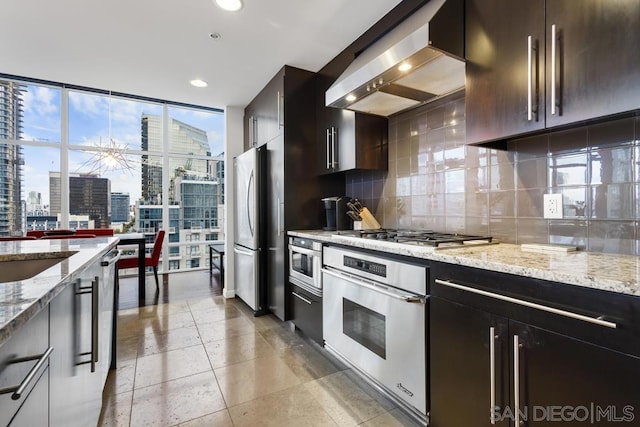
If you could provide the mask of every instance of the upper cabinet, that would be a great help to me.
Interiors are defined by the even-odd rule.
[[[283,67],[272,79],[245,109],[244,132],[245,137],[244,146],[245,150],[252,147],[260,146],[280,135],[284,131],[285,71],[286,67]]]
[[[640,34],[634,28],[640,17],[640,5],[636,2],[615,2],[604,0],[583,0],[576,6],[575,1],[567,0],[514,2],[509,0],[467,0],[466,15],[466,104],[467,143],[489,142],[548,128],[569,124],[637,109],[640,105],[637,100],[640,92],[637,82],[640,77],[640,56],[623,54],[634,49],[640,41]]]
[[[326,174],[357,169],[368,170],[388,170],[388,120],[384,117],[377,116],[324,106],[324,93],[331,83],[329,79],[318,76],[318,89],[322,103],[318,110],[318,148],[319,174]]]

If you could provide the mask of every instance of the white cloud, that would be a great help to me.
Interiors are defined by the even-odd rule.
[[[93,117],[103,115],[107,115],[109,109],[108,102],[108,98],[101,95],[88,94],[77,92],[69,92],[69,99],[70,107],[80,114]]]

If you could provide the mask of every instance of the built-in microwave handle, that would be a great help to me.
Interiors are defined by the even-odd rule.
[[[291,252],[301,253],[302,254],[310,256],[319,256],[321,252],[308,249],[297,246],[294,246],[290,244],[288,247]]]
[[[326,268],[322,268],[322,273],[341,279],[353,284],[376,292],[395,299],[410,303],[420,303],[425,304],[428,297],[415,295],[403,295],[388,291],[385,286],[376,284],[360,277],[356,279],[343,273],[335,272]]]
[[[607,321],[600,318],[595,318],[564,310],[559,309],[515,298],[462,285],[453,282],[435,279],[435,283],[445,286],[465,291],[516,304],[559,315],[614,329],[617,328],[617,324],[613,322]]]

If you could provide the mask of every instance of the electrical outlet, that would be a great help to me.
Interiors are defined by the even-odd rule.
[[[562,219],[563,217],[562,194],[544,194],[543,210],[545,219]]]

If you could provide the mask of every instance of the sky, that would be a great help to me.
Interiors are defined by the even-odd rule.
[[[112,144],[120,151],[141,149],[141,114],[162,115],[162,106],[141,101],[107,97],[103,95],[69,91],[69,145],[78,149],[69,151],[69,173],[97,173],[111,180],[111,191],[129,193],[132,205],[141,195],[140,156],[130,155],[124,157],[133,170],[124,170],[115,164],[111,168],[103,162],[97,161],[95,154],[88,151],[81,151],[82,147],[97,147]],[[23,197],[26,201],[30,191],[41,192],[44,205],[49,205],[49,171],[60,171],[60,151],[57,147],[61,139],[61,89],[29,85],[23,96],[23,110],[24,114],[22,140],[52,142],[52,147],[24,146]],[[212,155],[216,156],[224,152],[224,119],[223,114],[206,111],[199,111],[178,107],[169,107],[169,113],[171,117],[206,131]]]

